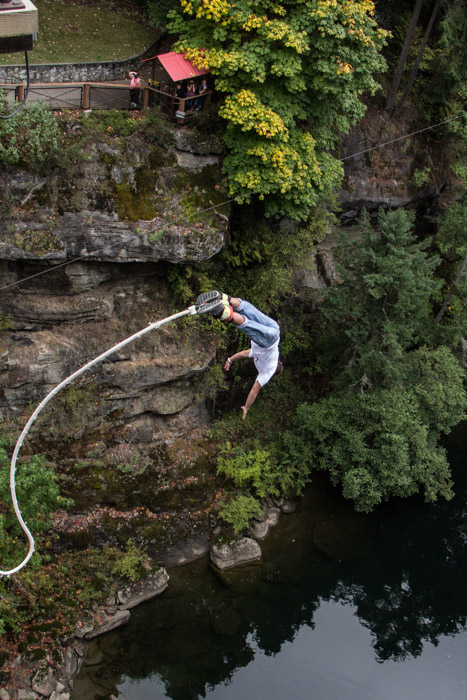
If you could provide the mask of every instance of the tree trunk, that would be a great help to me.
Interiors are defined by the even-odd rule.
[[[395,113],[397,113],[403,106],[412,88],[423,54],[427,44],[437,15],[441,4],[440,0],[437,0],[433,9],[432,14],[420,47],[406,87],[402,96],[396,107]]]
[[[414,34],[421,8],[423,4],[423,0],[416,0],[409,26],[405,38],[404,43],[396,70],[388,95],[385,109],[389,112],[394,108],[399,87],[412,40]]]

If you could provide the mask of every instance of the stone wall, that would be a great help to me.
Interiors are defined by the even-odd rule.
[[[159,52],[160,37],[154,44],[139,55],[121,61],[91,62],[55,64],[33,64],[29,66],[30,76],[30,82],[35,83],[91,82],[109,82],[126,78],[129,70],[137,69],[141,60],[154,56]],[[28,79],[24,62],[19,65],[0,66],[0,83],[9,83],[14,84],[23,82]]]

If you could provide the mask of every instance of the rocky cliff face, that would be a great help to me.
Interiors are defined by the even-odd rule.
[[[137,331],[182,309],[177,307],[167,279],[168,264],[183,266],[212,257],[227,243],[230,210],[219,190],[219,150],[187,134],[179,144],[165,148],[143,142],[137,135],[126,139],[110,138],[89,145],[76,166],[41,176],[25,168],[4,173],[0,183],[3,193],[0,228],[0,394],[0,416],[12,419],[11,430],[21,429],[34,406],[71,373]],[[195,535],[194,548],[207,546],[206,514],[195,516],[194,512],[212,501],[208,475],[194,464],[208,453],[196,443],[209,419],[203,387],[217,347],[203,317],[189,315],[180,321],[160,328],[114,354],[54,397],[35,423],[22,453],[44,452],[60,476],[62,493],[76,501],[71,513],[56,515],[55,531],[62,536],[57,546],[110,542],[124,545],[130,535],[147,544],[152,554],[160,558],[171,543]]]
[[[210,258],[224,246],[228,232],[228,206],[213,207],[222,201],[215,187],[219,176],[218,156],[214,154],[208,164],[196,161],[196,151],[189,168],[179,167],[174,150],[150,146],[135,138],[91,145],[80,167],[68,178],[61,173],[52,173],[46,179],[23,169],[9,173],[0,232],[0,266],[4,288],[0,300],[0,311],[5,324],[14,332],[3,331],[0,406],[3,415],[12,416],[39,399],[75,369],[145,325],[180,310],[174,308],[165,276],[165,263],[185,264]],[[174,418],[180,433],[183,413],[200,415],[204,412],[194,397],[193,379],[204,372],[215,352],[212,343],[201,341],[200,323],[193,319],[188,347],[186,329],[161,330],[156,337],[137,343],[94,374],[108,415],[119,414],[119,419],[154,425],[150,439],[157,437],[162,415],[166,425]]]
[[[53,387],[81,366],[149,323],[163,318],[175,312],[160,268],[156,265],[143,265],[85,264],[78,261],[49,274],[45,288],[45,275],[4,294],[2,301],[2,313],[11,317],[15,332],[2,332],[2,361],[0,407],[4,415],[12,416],[43,398]],[[146,425],[155,424],[149,439],[156,439],[161,415],[167,425],[175,415],[181,430],[180,413],[192,409],[196,391],[193,380],[206,369],[215,352],[215,346],[203,337],[202,328],[198,318],[189,317],[190,326],[163,328],[127,347],[93,372],[93,379],[107,416],[118,415],[118,423],[142,420]]]
[[[433,164],[427,146],[406,136],[417,131],[419,125],[411,120],[410,114],[401,115],[396,121],[386,113],[369,109],[362,120],[358,124],[342,141],[341,156],[344,165],[345,177],[338,197],[342,209],[341,220],[344,224],[353,220],[364,207],[369,210],[413,206],[436,197],[445,185],[445,181],[436,181]],[[421,187],[416,185],[413,174],[424,169],[429,173],[426,184]]]
[[[0,232],[0,270],[1,274],[0,329],[0,415],[17,420],[16,428],[21,427],[36,403],[72,372],[136,331],[181,309],[175,308],[167,278],[170,265],[185,265],[214,257],[228,241],[229,207],[219,189],[219,147],[182,129],[171,138],[172,147],[163,148],[142,142],[137,136],[91,144],[77,166],[65,175],[59,170],[43,178],[25,169],[3,174]],[[204,318],[191,316],[148,335],[113,356],[53,399],[33,429],[30,445],[56,462],[64,494],[76,500],[71,515],[58,516],[56,527],[65,543],[123,542],[135,535],[160,562],[165,562],[164,546],[181,535],[197,533],[193,546],[201,552],[207,543],[207,514],[214,498],[208,445],[202,444],[202,429],[209,421],[205,399],[210,368],[217,348]],[[388,178],[395,149],[375,176],[374,153],[346,166],[346,186],[339,195],[345,220],[351,220],[361,207],[399,206],[414,199],[406,186],[413,163],[410,158],[399,158],[394,166],[401,178]],[[318,288],[334,282],[333,235],[329,235],[296,275],[297,286]],[[371,121],[365,122],[349,138],[347,154],[383,137]],[[280,224],[284,236],[298,224],[285,220]],[[182,500],[185,514],[180,518]]]

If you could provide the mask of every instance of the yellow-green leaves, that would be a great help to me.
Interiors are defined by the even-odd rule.
[[[254,130],[258,135],[269,139],[273,137],[278,137],[282,140],[288,140],[288,131],[283,121],[277,113],[263,105],[253,91],[244,89],[235,95],[227,97],[224,104],[219,110],[219,114],[227,120],[239,126],[242,131],[247,131]]]
[[[365,93],[372,93],[379,87],[373,76],[384,70],[385,63],[380,54],[385,35],[373,19],[374,3],[369,0],[196,0],[181,0],[182,12],[173,20],[171,29],[180,37],[175,49],[185,53],[198,66],[209,67],[214,78],[216,91],[223,94],[218,113],[226,120],[225,140],[228,150],[224,170],[230,194],[240,202],[248,201],[252,196],[264,199],[267,213],[280,213],[303,219],[322,196],[338,185],[341,168],[326,152],[334,148],[339,138],[363,115],[365,107],[360,98]]]

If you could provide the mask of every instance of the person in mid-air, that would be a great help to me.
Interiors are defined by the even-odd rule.
[[[242,410],[244,420],[261,389],[274,375],[283,371],[283,365],[279,358],[280,329],[277,322],[260,311],[253,304],[239,298],[226,295],[216,291],[200,294],[196,302],[199,313],[211,313],[214,317],[226,322],[232,322],[237,329],[245,332],[250,339],[251,343],[251,348],[234,354],[225,361],[224,370],[229,371],[232,364],[237,360],[250,358],[254,360],[258,375],[248,395]]]

